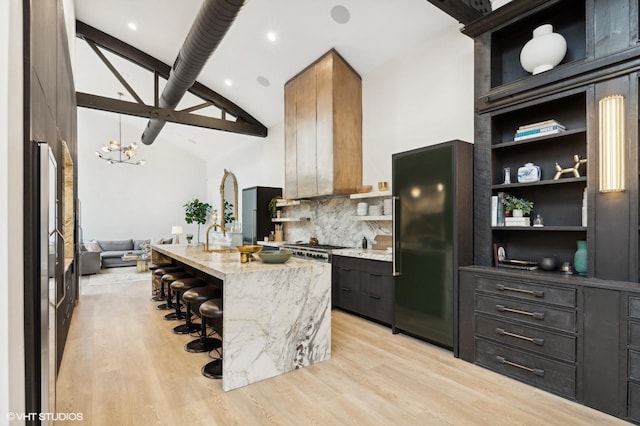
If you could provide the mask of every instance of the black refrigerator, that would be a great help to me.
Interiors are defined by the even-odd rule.
[[[271,217],[268,207],[270,200],[274,197],[282,197],[282,188],[257,186],[257,187],[244,188],[242,191],[242,222],[243,244],[255,244],[259,241],[262,241],[264,237],[269,235],[270,231],[274,231],[274,225],[271,221]]]
[[[392,156],[392,187],[394,207],[393,222],[393,270],[395,278],[395,293],[393,333],[400,332],[414,336],[446,348],[453,349],[457,334],[457,299],[458,267],[471,264],[473,260],[473,144],[455,140],[396,154]]]

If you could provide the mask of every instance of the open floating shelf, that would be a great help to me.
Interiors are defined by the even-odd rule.
[[[586,183],[587,181],[586,175],[578,178],[561,178],[557,180],[545,180],[534,182],[519,183],[519,182],[508,184],[502,184],[492,185],[492,189],[504,189],[520,187],[525,187],[542,186],[549,185],[566,184],[577,183],[581,182]]]

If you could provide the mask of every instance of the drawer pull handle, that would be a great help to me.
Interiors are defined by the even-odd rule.
[[[373,295],[369,295],[369,297],[375,299],[380,300],[381,298],[381,296]]]
[[[343,268],[345,267],[341,268],[341,270],[348,272],[352,270],[351,268]]]
[[[345,287],[341,288],[342,291],[346,292],[350,292],[353,291],[349,288],[346,288]]]
[[[496,328],[496,333],[500,335],[503,335],[512,337],[520,339],[531,342],[536,345],[541,346],[543,346],[544,342],[544,339],[538,338],[533,338],[505,331],[505,330],[500,328]]]
[[[381,274],[377,274],[371,273],[370,275],[374,277],[381,277]]]
[[[535,319],[542,320],[544,320],[544,313],[532,312],[531,312],[509,308],[508,308],[502,305],[496,305],[496,310],[502,312],[509,312],[518,314],[523,315],[530,316]]]
[[[496,356],[496,359],[499,363],[509,365],[523,370],[528,371],[538,376],[543,377],[544,375],[544,371],[543,369],[533,368],[528,367],[520,364],[509,361],[503,357],[501,356]]]
[[[517,288],[512,287],[508,287],[501,284],[496,284],[496,289],[500,291],[509,291],[532,295],[535,297],[543,298],[544,296],[544,292],[540,291],[536,291]]]

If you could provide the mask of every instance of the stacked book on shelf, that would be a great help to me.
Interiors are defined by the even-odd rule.
[[[518,141],[547,135],[557,133],[563,132],[566,130],[565,126],[554,120],[548,120],[544,121],[521,126],[517,130],[513,141]]]

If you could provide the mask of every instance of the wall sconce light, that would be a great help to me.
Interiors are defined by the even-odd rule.
[[[619,192],[625,190],[625,124],[624,97],[621,95],[613,95],[602,98],[599,102],[599,159],[600,163],[599,178],[599,192]]]

